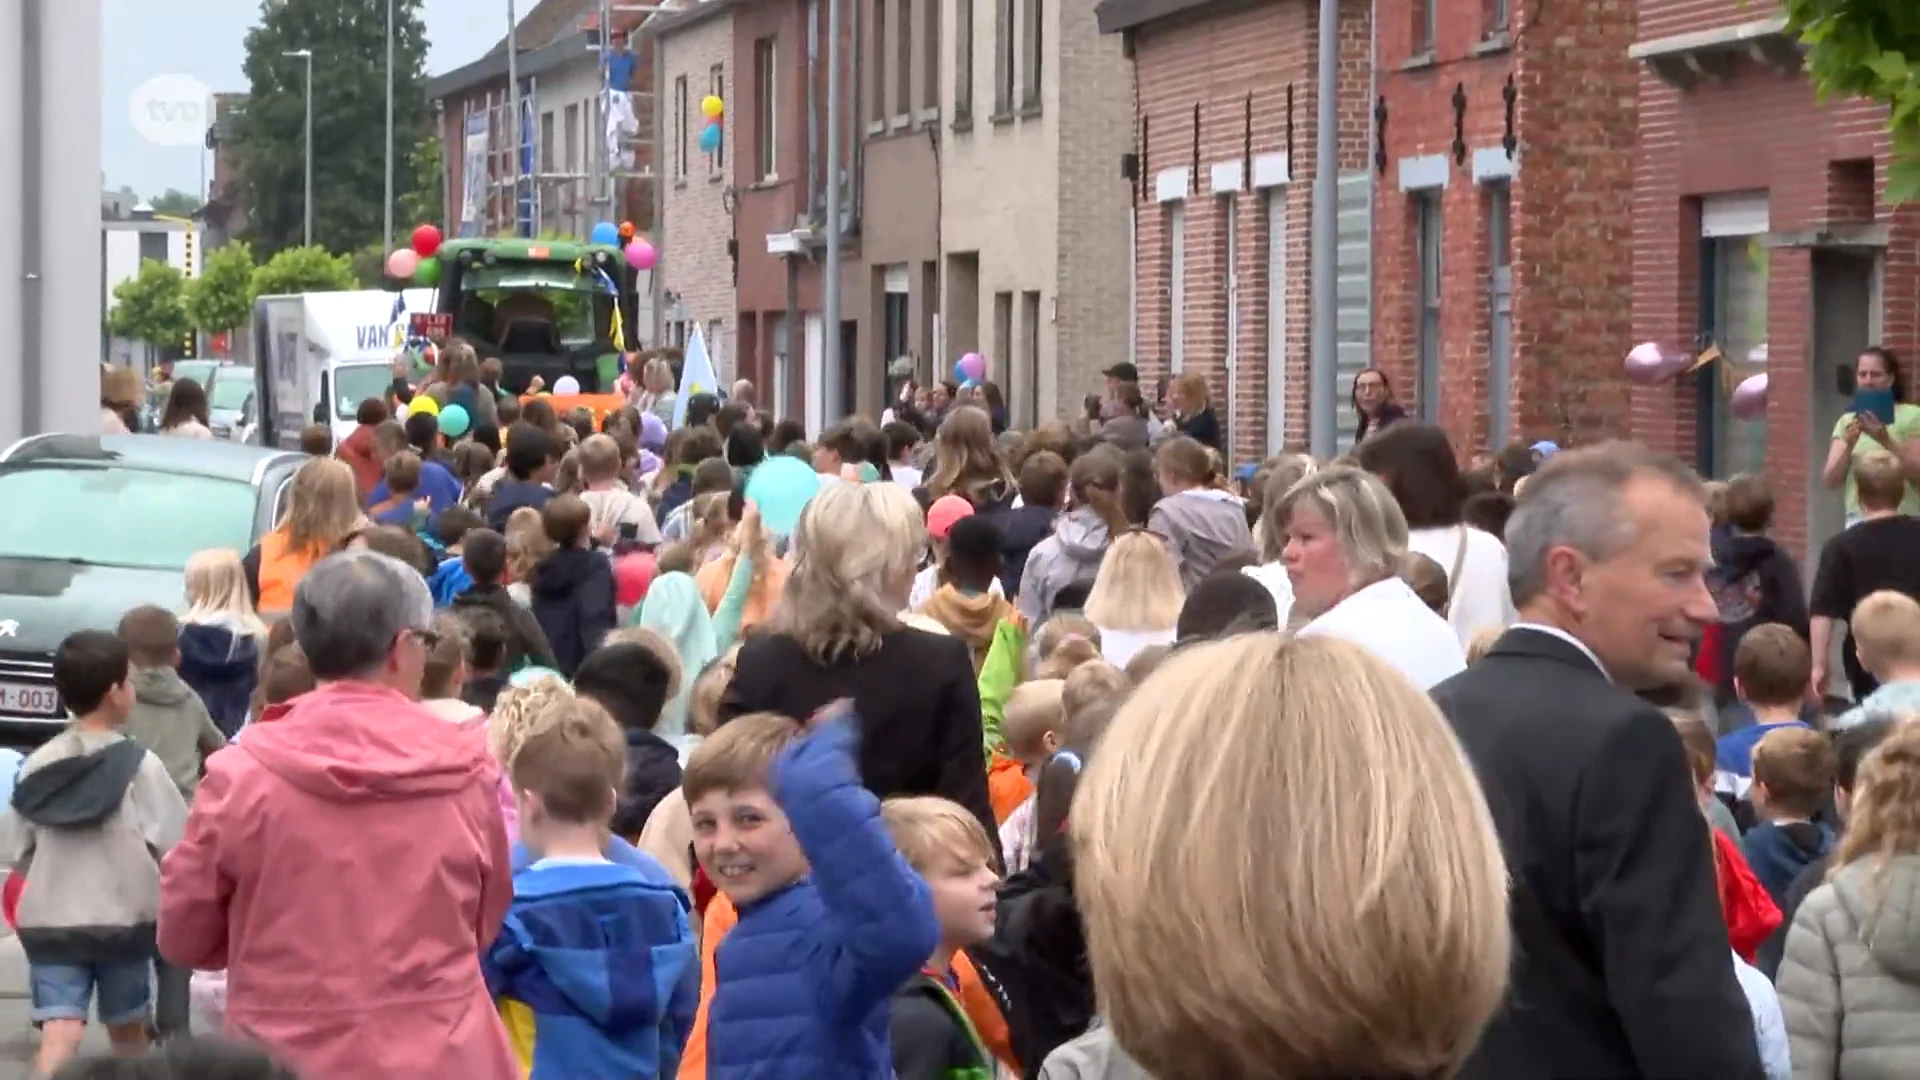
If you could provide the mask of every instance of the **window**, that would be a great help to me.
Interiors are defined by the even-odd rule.
[[[1265,194],[1267,230],[1267,343],[1266,356],[1268,401],[1267,449],[1270,454],[1281,452],[1286,446],[1287,372],[1286,340],[1287,330],[1287,187],[1269,188]]]
[[[973,97],[973,70],[974,14],[972,0],[955,0],[955,21],[954,64],[955,80],[954,123],[958,126],[971,125]]]
[[[892,0],[873,0],[872,39],[871,122],[884,125],[888,115],[887,96],[889,85],[886,61],[887,54],[887,35],[888,9]]]
[[[1438,421],[1441,372],[1441,294],[1442,192],[1436,189],[1415,195],[1417,288],[1416,299],[1416,364],[1418,419],[1431,424]]]
[[[255,488],[246,481],[110,466],[12,467],[0,472],[0,490],[10,506],[26,512],[8,514],[0,524],[0,553],[3,557],[179,571],[196,552],[212,548],[245,548],[252,540],[257,502]],[[194,508],[190,514],[177,512],[185,505]]]
[[[988,367],[990,371],[1001,368],[1008,363],[1012,355],[1013,329],[1013,294],[1009,292],[995,292],[994,297],[993,328],[993,349],[988,358]]]
[[[1769,262],[1769,253],[1761,234],[1717,237],[1706,241],[1711,288],[1705,297],[1711,306],[1708,326],[1725,359],[1702,369],[1698,377],[1710,386],[1712,409],[1711,460],[1704,471],[1714,478],[1726,478],[1745,472],[1761,473],[1765,468],[1766,424],[1764,417],[1749,421],[1732,416],[1730,406],[1733,391],[1747,377],[1766,372]]]
[[[540,147],[539,151],[540,171],[544,174],[551,174],[557,171],[555,156],[555,117],[553,111],[542,112],[539,127]]]
[[[1508,184],[1500,183],[1488,188],[1488,223],[1490,328],[1489,385],[1493,388],[1489,420],[1491,446],[1506,446],[1511,434],[1512,271],[1511,266],[1511,193]]]
[[[1416,57],[1424,56],[1431,58],[1436,49],[1437,27],[1437,8],[1439,0],[1415,0],[1413,7],[1413,41],[1412,54]]]
[[[716,63],[710,67],[709,78],[709,93],[726,102],[724,70],[724,65]],[[723,126],[721,142],[715,152],[709,156],[710,173],[717,174],[724,170],[726,150],[725,132]]]
[[[1510,30],[1511,10],[1511,0],[1486,0],[1489,6],[1488,15],[1488,35],[1506,33]]]
[[[755,118],[758,135],[756,146],[756,173],[761,180],[766,181],[777,179],[777,121],[776,96],[779,92],[776,49],[777,38],[770,37],[757,40],[754,47],[754,100]]]
[[[926,6],[922,12],[921,24],[924,28],[922,39],[922,52],[923,72],[921,109],[938,114],[940,89],[938,75],[941,57],[941,6],[939,0],[924,0]]]
[[[1044,0],[1021,0],[1022,6],[1023,86],[1022,109],[1031,112],[1039,110],[1042,102],[1042,85]]]
[[[907,356],[912,350],[910,340],[910,296],[904,287],[895,292],[890,280],[884,295],[882,356],[884,366],[901,357]]]
[[[577,103],[566,107],[565,113],[564,148],[564,168],[567,173],[574,174],[583,171],[580,156],[581,107]]]
[[[913,108],[912,76],[913,64],[912,34],[913,30],[912,10],[915,0],[898,0],[898,24],[895,31],[896,81],[894,104],[896,116],[904,117],[910,114]]]
[[[1021,294],[1022,357],[1026,379],[1024,402],[1017,402],[1015,414],[1020,424],[1030,427],[1036,422],[1040,413],[1042,393],[1041,378],[1042,373],[1040,320],[1041,294],[1037,291],[1026,291]]]
[[[688,173],[689,145],[689,107],[687,78],[683,74],[674,80],[674,143],[675,149],[674,174],[675,178],[684,178]]]
[[[1015,80],[1017,71],[1015,59],[1015,0],[995,0],[996,11],[994,113],[997,118],[1012,112],[1015,94]]]
[[[1174,202],[1169,207],[1167,226],[1170,260],[1169,283],[1169,353],[1171,373],[1178,376],[1184,367],[1185,311],[1185,226],[1184,203]]]

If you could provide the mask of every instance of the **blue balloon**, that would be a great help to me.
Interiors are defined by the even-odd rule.
[[[720,125],[716,122],[709,122],[701,131],[698,142],[699,148],[702,152],[712,154],[720,148],[722,136]]]
[[[781,455],[768,458],[755,468],[747,483],[744,495],[758,507],[764,525],[771,533],[782,536],[791,535],[804,509],[819,488],[820,478],[810,465],[795,458]]]
[[[602,222],[595,225],[590,234],[590,242],[597,245],[619,246],[619,229],[616,224],[609,222]]]
[[[969,381],[969,377],[964,364],[957,360],[954,367],[954,381],[957,383],[965,383]]]

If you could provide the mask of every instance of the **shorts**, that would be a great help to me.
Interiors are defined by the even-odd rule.
[[[84,964],[30,964],[31,1019],[37,1023],[55,1020],[88,1020],[89,1008],[97,993],[97,1012],[101,1022],[111,1027],[146,1021],[152,996],[153,964],[148,960]]]

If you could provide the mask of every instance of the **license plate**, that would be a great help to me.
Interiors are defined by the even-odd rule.
[[[0,713],[19,715],[44,716],[56,716],[62,711],[58,692],[52,687],[20,683],[0,682]]]

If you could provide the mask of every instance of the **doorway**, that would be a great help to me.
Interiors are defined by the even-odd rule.
[[[1819,465],[1826,460],[1835,425],[1850,406],[1851,366],[1861,350],[1875,343],[1875,299],[1880,253],[1851,250],[1815,250],[1812,255],[1813,344],[1809,385],[1808,461],[1815,466],[1809,471],[1807,539],[1809,562],[1816,560],[1822,544],[1844,527],[1843,492],[1829,488],[1821,481]]]

